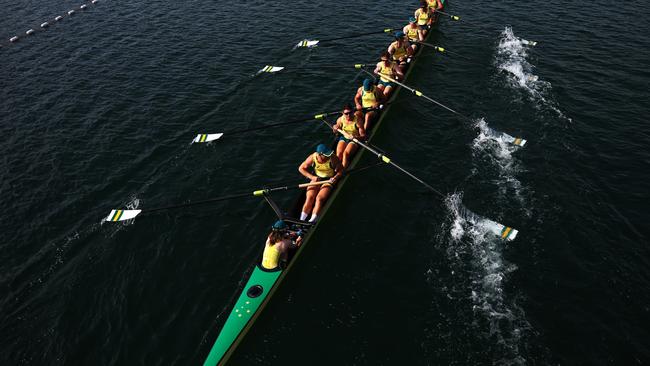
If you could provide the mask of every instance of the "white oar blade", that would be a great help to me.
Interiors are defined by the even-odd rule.
[[[522,39],[522,43],[526,45],[532,46],[536,46],[538,42],[534,41],[533,41]]]
[[[106,217],[105,221],[113,222],[124,221],[129,220],[134,218],[141,213],[142,210],[112,210],[108,216]]]
[[[264,73],[274,73],[282,70],[286,67],[282,67],[276,66],[266,65],[266,66],[259,70],[257,74]]]
[[[524,139],[519,137],[514,137],[507,134],[503,133],[503,138],[508,142],[512,144],[520,147],[524,147],[524,146],[527,142],[528,141]]]
[[[307,48],[315,47],[321,41],[317,40],[306,40],[306,39],[301,41],[295,46],[298,48],[304,47]]]
[[[511,241],[515,239],[518,233],[518,230],[501,224],[481,216],[473,212],[458,202],[457,211],[461,217],[472,224],[480,226],[493,233],[505,241]]]
[[[506,226],[490,220],[484,219],[485,221],[481,223],[489,229],[489,230],[502,239],[506,241],[511,241],[515,239],[519,231],[511,227]]]
[[[218,133],[216,134],[199,134],[193,139],[192,143],[204,143],[212,141],[219,139],[223,136],[223,133]]]

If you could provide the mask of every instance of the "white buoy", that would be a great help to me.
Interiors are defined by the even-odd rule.
[[[45,28],[49,26],[49,23],[47,22],[45,22],[40,25],[41,28]]]
[[[26,31],[26,35],[33,35],[35,33],[34,29],[30,29]]]
[[[55,19],[55,21],[59,21],[63,19],[63,17],[61,16],[57,16]]]
[[[72,15],[76,12],[73,10],[71,10],[67,12],[68,15]]]
[[[80,9],[83,10],[87,8],[87,6],[88,5],[84,4],[80,6]]]
[[[13,43],[18,41],[19,39],[19,37],[17,36],[13,36],[15,37],[10,38],[10,42],[12,42]]]

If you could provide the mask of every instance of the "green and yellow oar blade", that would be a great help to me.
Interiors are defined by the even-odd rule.
[[[134,218],[140,214],[143,210],[131,210],[113,209],[110,213],[105,219],[105,221],[112,222],[126,221]]]
[[[300,47],[309,48],[317,46],[320,41],[318,40],[308,40],[307,39],[300,41],[296,46],[296,48],[302,48]]]
[[[205,143],[216,140],[220,139],[224,134],[225,133],[217,133],[215,134],[198,134],[192,141],[192,143]]]
[[[267,65],[265,66],[257,72],[257,74],[266,73],[274,73],[282,70],[286,67],[277,66]]]

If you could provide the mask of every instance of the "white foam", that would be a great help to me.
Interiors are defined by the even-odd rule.
[[[498,44],[495,64],[497,69],[505,73],[509,86],[525,91],[536,104],[538,108],[546,107],[557,113],[560,117],[571,121],[571,119],[563,114],[552,99],[548,96],[550,93],[551,85],[548,81],[540,80],[539,76],[534,74],[535,67],[528,60],[529,57],[528,50],[537,43],[516,37],[511,27],[506,27],[502,33]]]

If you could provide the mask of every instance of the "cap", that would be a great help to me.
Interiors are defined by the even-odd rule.
[[[316,149],[317,154],[321,154],[328,157],[332,155],[333,151],[333,150],[324,144],[319,144]]]
[[[279,220],[275,222],[272,227],[272,230],[277,231],[287,229],[288,225],[282,220]]]
[[[371,80],[367,78],[363,81],[363,87],[365,91],[369,91],[371,90],[373,85]]]
[[[414,23],[416,22],[416,18],[414,17],[410,17],[409,19],[409,23]]]
[[[405,35],[403,31],[398,31],[394,33],[395,38],[403,38]]]

